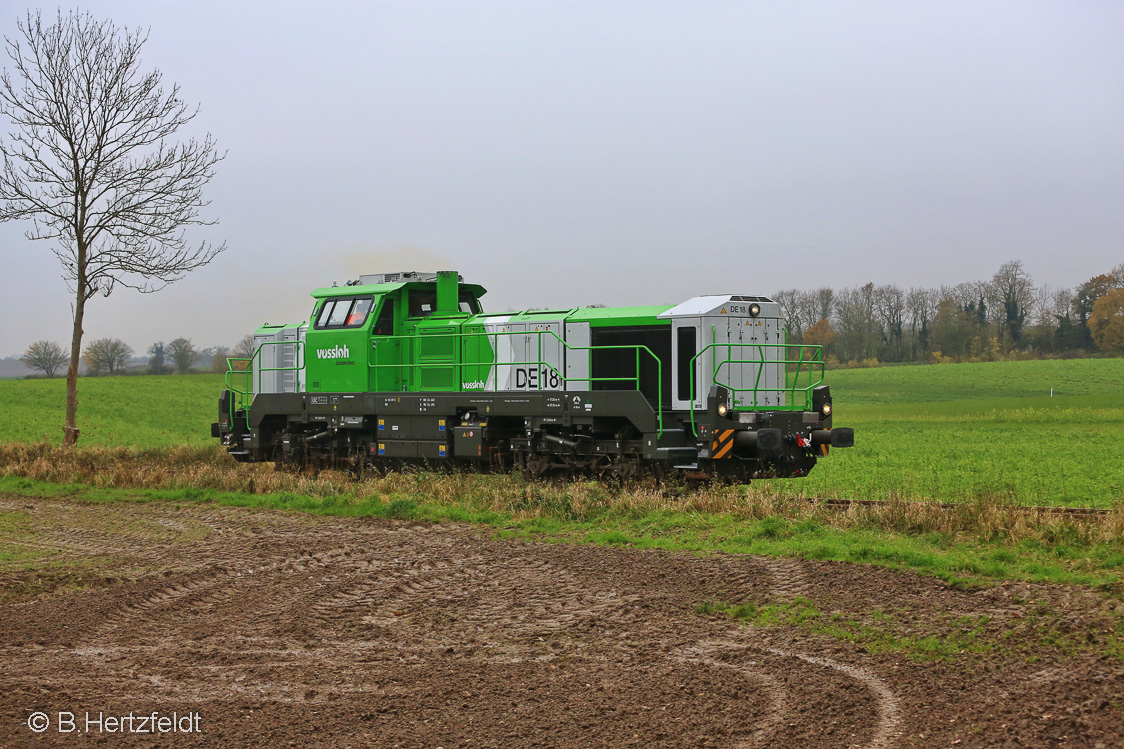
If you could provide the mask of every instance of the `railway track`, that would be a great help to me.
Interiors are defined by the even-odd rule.
[[[1031,514],[1052,514],[1076,517],[1094,517],[1108,514],[1110,510],[1103,508],[1073,507],[1043,506],[1011,506],[1006,509]],[[891,502],[884,500],[870,500],[835,498],[814,498],[806,498],[809,503],[833,508],[844,509],[854,506],[867,506],[878,507],[889,506]],[[943,502],[936,503],[928,502],[910,502],[906,504],[933,505],[949,510],[961,508],[963,504]]]

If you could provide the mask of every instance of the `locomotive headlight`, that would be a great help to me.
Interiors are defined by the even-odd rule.
[[[831,416],[832,410],[832,402],[829,387],[824,385],[814,387],[812,395],[812,410],[818,412],[822,419],[827,419]]]
[[[724,417],[731,411],[730,401],[731,393],[726,387],[718,385],[713,385],[710,389],[707,399],[707,411],[711,414],[720,417]]]
[[[759,304],[754,303],[749,306],[749,313],[751,317],[756,317],[760,315],[761,309]]]

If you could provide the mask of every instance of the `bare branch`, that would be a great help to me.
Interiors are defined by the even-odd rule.
[[[211,136],[175,144],[169,139],[198,113],[180,98],[178,86],[165,91],[159,71],[140,72],[140,54],[148,33],[118,29],[109,21],[98,21],[88,14],[59,12],[56,23],[47,25],[39,12],[30,13],[18,23],[22,39],[7,39],[7,52],[14,67],[0,75],[0,111],[15,128],[0,144],[0,220],[31,219],[28,239],[50,241],[70,288],[88,298],[96,293],[108,294],[117,285],[153,291],[210,262],[226,245],[188,246],[182,228],[215,223],[201,218],[202,190],[214,173],[214,166],[225,157]]]

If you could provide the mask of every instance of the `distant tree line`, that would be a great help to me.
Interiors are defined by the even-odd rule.
[[[225,373],[228,368],[227,357],[250,358],[254,354],[253,335],[247,335],[232,348],[220,346],[197,349],[191,340],[181,337],[168,342],[158,341],[148,348],[149,359],[146,365],[134,365],[134,350],[120,338],[102,338],[88,342],[82,351],[81,358],[87,376],[131,374],[181,374],[206,371]],[[70,358],[67,352],[56,342],[41,340],[31,344],[20,359],[28,368],[42,373],[52,379]]]
[[[1036,286],[1019,260],[1004,263],[990,280],[932,288],[869,284],[837,290],[825,286],[814,290],[785,289],[775,294],[788,328],[790,343],[822,345],[828,361],[856,366],[892,362],[988,361],[1002,359],[1084,355],[1096,353],[1124,354],[1124,263],[1071,289]]]
[[[1001,359],[1124,353],[1124,263],[1071,289],[1036,286],[1019,260],[1003,264],[990,280],[932,288],[869,284],[837,290],[827,287],[810,290],[786,289],[774,293],[789,332],[789,342],[823,346],[827,361],[850,366],[869,366],[884,362],[992,361]],[[254,353],[253,336],[247,335],[234,346],[197,349],[189,338],[151,344],[147,368],[138,369],[152,374],[187,373],[193,371],[227,372],[229,359],[250,359]],[[89,375],[124,374],[134,351],[120,339],[104,338],[89,342],[81,354]],[[68,357],[60,345],[51,341],[35,341],[20,359],[27,366],[53,378]]]

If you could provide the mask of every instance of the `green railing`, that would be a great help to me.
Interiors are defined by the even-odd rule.
[[[478,372],[483,369],[488,373],[486,379],[496,377],[497,392],[510,392],[497,389],[500,367],[535,367],[536,373],[549,372],[557,377],[557,386],[543,386],[547,376],[535,376],[536,387],[532,388],[528,385],[527,390],[563,390],[566,382],[631,382],[636,391],[640,392],[640,356],[643,351],[656,363],[656,412],[658,435],[663,435],[662,380],[662,362],[648,347],[640,345],[575,346],[565,341],[553,330],[539,331],[476,331],[465,333],[445,333],[422,335],[379,336],[372,343],[395,340],[411,344],[425,340],[447,338],[478,341],[487,338],[492,351],[492,361],[465,362],[461,360],[432,362],[406,361],[400,352],[396,363],[378,363],[378,345],[373,346],[373,354],[368,365],[370,370],[393,369],[409,371],[421,368],[455,368],[458,382],[464,381],[462,375],[465,368]],[[543,357],[543,336],[551,336],[567,351],[633,350],[635,354],[635,377],[593,377],[592,372],[592,356],[588,358],[590,369],[588,376],[567,377]],[[538,359],[533,361],[496,361],[500,336],[537,336]],[[405,383],[410,378],[399,375]]]
[[[690,364],[691,378],[690,393],[695,394],[695,374],[699,360],[707,351],[726,349],[726,357],[714,364],[711,375],[711,384],[724,387],[732,393],[732,411],[747,411],[762,409],[761,395],[771,393],[777,396],[777,404],[767,404],[771,410],[786,411],[802,411],[811,409],[813,389],[824,382],[825,372],[821,346],[802,344],[719,342],[713,340],[693,356]],[[756,374],[752,387],[736,387],[720,378],[720,373],[728,365],[749,365],[755,368]],[[776,386],[762,386],[761,381],[768,365],[775,365],[784,378],[784,383]],[[749,349],[757,353],[757,358],[733,359],[734,348]],[[781,358],[766,358],[766,349],[783,350],[786,354]],[[693,433],[697,436],[693,407],[690,420]],[[801,374],[807,371],[807,383],[804,387],[800,385]],[[799,349],[796,359],[787,356],[790,349]],[[738,399],[739,393],[751,393],[751,398]],[[812,351],[805,359],[805,349]],[[812,378],[818,369],[818,379]]]
[[[230,411],[229,416],[232,424],[234,411],[247,409],[251,403],[253,394],[261,391],[261,376],[267,372],[294,372],[299,384],[299,373],[304,367],[304,341],[265,341],[257,347],[251,357],[227,357],[228,370],[225,375],[224,382],[226,388],[235,396],[230,399]],[[262,351],[266,346],[285,346],[283,345],[297,346],[295,357],[296,364],[285,367],[262,367],[260,363]],[[242,388],[236,387],[235,380],[238,376],[242,378]],[[235,362],[244,364],[243,369],[236,369]]]
[[[377,336],[371,342],[396,341],[404,343],[394,363],[379,363],[379,349],[375,344],[368,365],[369,370],[399,370],[402,383],[409,384],[411,371],[429,368],[453,369],[460,384],[465,369],[488,372],[486,379],[499,376],[500,367],[535,367],[535,385],[515,390],[564,390],[564,382],[629,382],[639,393],[641,353],[651,357],[656,366],[656,410],[658,433],[663,434],[663,392],[662,361],[645,345],[575,346],[565,341],[553,330],[540,331],[481,331],[416,335]],[[713,340],[694,355],[690,363],[690,393],[696,394],[696,375],[700,358],[708,351],[726,348],[726,357],[714,364],[709,384],[723,386],[733,394],[733,411],[761,409],[760,394],[776,392],[778,403],[768,407],[774,410],[809,410],[811,405],[812,390],[824,381],[824,366],[821,347],[813,345],[718,342]],[[264,341],[250,358],[229,357],[225,385],[232,394],[229,416],[233,422],[233,412],[248,409],[254,394],[261,391],[262,375],[274,372],[294,372],[297,377],[304,367],[305,341]],[[459,347],[451,355],[452,361],[419,361],[406,349],[420,341],[433,339],[486,340],[491,347],[491,361],[462,362]],[[633,350],[635,355],[635,375],[630,377],[593,377],[591,353],[596,350]],[[588,376],[568,377],[544,357],[543,336],[550,336],[569,352],[590,351]],[[537,360],[495,362],[499,339],[504,336],[536,336]],[[296,364],[289,366],[262,367],[261,356],[265,346],[297,345]],[[736,387],[720,378],[728,365],[751,365],[757,372],[752,387]],[[786,378],[782,386],[762,386],[761,381],[767,365],[776,365]],[[756,352],[756,358],[733,359],[734,348]],[[785,350],[785,358],[766,358],[766,349]],[[690,415],[692,431],[697,436],[693,406]],[[740,393],[752,393],[750,399],[738,399]],[[799,350],[796,358],[787,357],[791,349]],[[808,384],[799,384],[804,375]]]
[[[414,370],[422,368],[455,368],[459,380],[465,367],[478,371],[483,368],[491,375],[497,375],[500,367],[534,366],[536,371],[548,371],[557,376],[558,385],[571,381],[588,382],[631,382],[636,391],[640,391],[640,356],[643,351],[656,362],[657,383],[662,383],[662,362],[647,346],[631,345],[596,346],[580,347],[569,344],[551,330],[543,331],[470,332],[428,335],[426,339],[443,338],[466,339],[488,339],[493,351],[493,362],[472,362],[456,361],[421,362],[409,361],[400,353],[396,363],[380,363],[378,347],[373,345],[373,354],[368,364],[369,370],[383,369]],[[248,358],[227,357],[228,369],[225,378],[225,387],[232,392],[229,415],[232,423],[234,412],[248,408],[255,393],[261,390],[261,375],[266,372],[297,371],[303,368],[304,341],[266,341]],[[635,350],[635,377],[594,377],[591,372],[587,377],[566,377],[551,363],[543,359],[543,335],[550,335],[568,351],[585,351],[619,349]],[[499,336],[517,336],[533,336],[537,337],[538,361],[495,362],[494,358]],[[299,345],[296,365],[288,367],[261,367],[260,362],[262,348],[269,345],[294,345]],[[394,340],[412,344],[422,339],[418,335],[376,336],[372,342]],[[657,401],[656,410],[658,433],[662,436],[663,428],[662,387],[657,387]],[[536,390],[564,390],[544,385],[544,377],[536,376]],[[235,363],[243,363],[244,369],[236,368]]]

